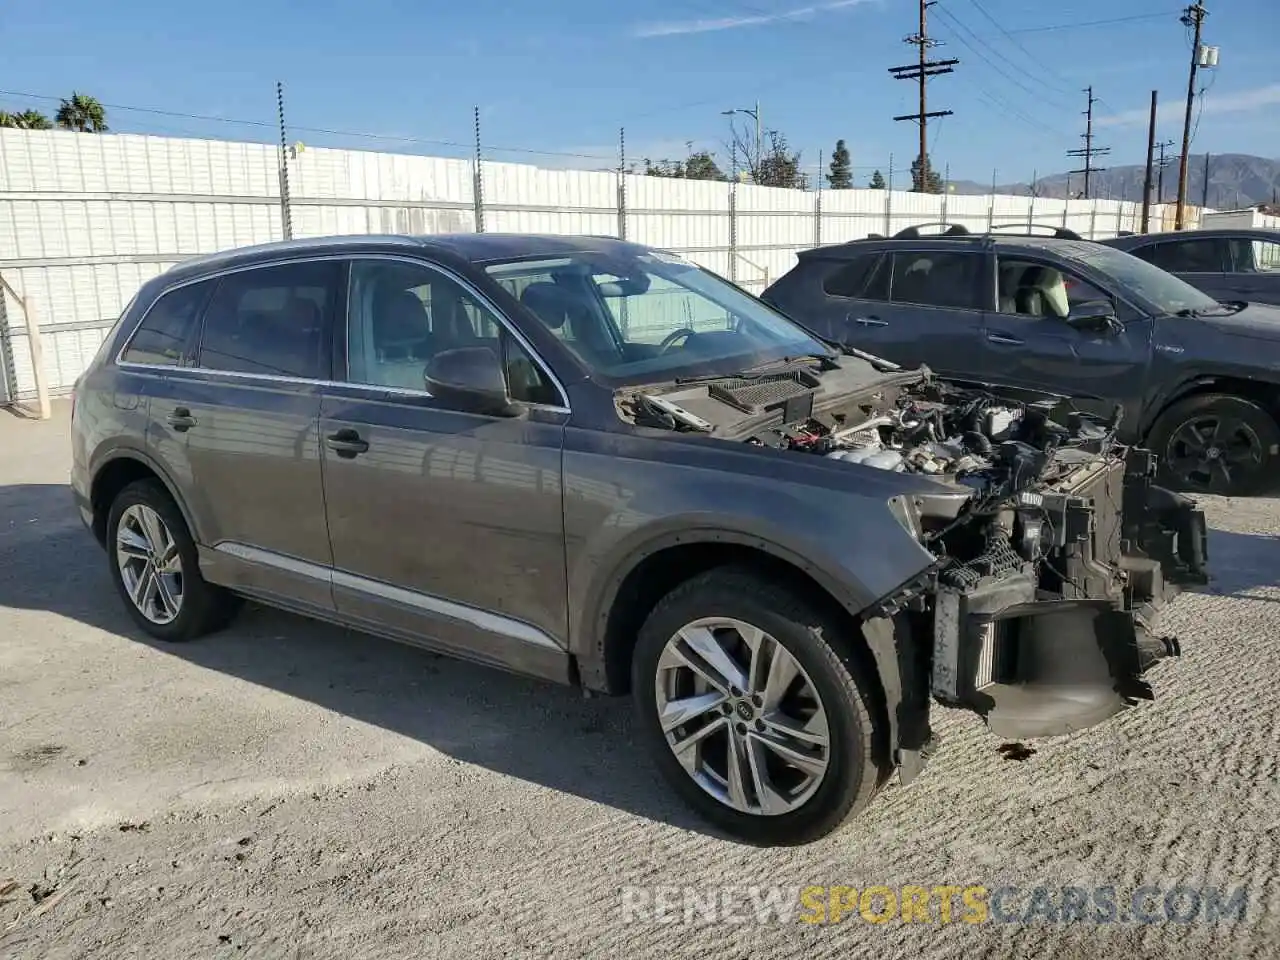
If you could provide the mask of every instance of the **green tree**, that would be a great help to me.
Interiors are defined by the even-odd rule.
[[[58,127],[71,131],[99,133],[108,131],[105,111],[101,103],[94,97],[74,92],[69,99],[63,99],[55,117],[55,121]]]
[[[915,159],[911,165],[912,187],[912,192],[939,194],[943,192],[942,178],[934,169],[930,158],[926,154],[923,165],[924,169],[922,175],[920,158]]]
[[[758,185],[779,187],[802,190],[808,188],[807,176],[800,170],[801,152],[791,152],[785,136],[777,131],[769,131],[767,149],[762,149],[762,154],[751,170],[752,179]]]
[[[35,130],[44,130],[51,129],[52,125],[48,118],[38,111],[30,109],[14,114],[0,110],[0,127],[4,127]]]
[[[887,188],[887,184],[881,172],[877,169],[873,173],[868,185],[869,189],[883,190]]]
[[[661,160],[653,161],[645,159],[645,175],[680,179],[723,181],[727,179],[716,163],[712,154],[707,151],[694,151],[684,161]]]
[[[836,143],[829,166],[829,171],[826,178],[831,189],[850,189],[853,185],[852,171],[849,152],[843,139],[839,139]]]

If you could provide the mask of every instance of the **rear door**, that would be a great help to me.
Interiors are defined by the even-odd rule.
[[[936,249],[892,251],[855,258],[831,270],[822,278],[823,302],[819,331],[910,368],[925,364],[940,374],[961,379],[979,379],[984,355],[982,340],[984,310],[981,279],[988,256],[980,251]],[[800,322],[807,322],[803,313],[796,313]]]
[[[1238,292],[1235,298],[1255,302],[1280,305],[1280,242],[1270,239],[1251,237],[1241,237],[1230,240],[1232,251],[1232,285]]]
[[[318,425],[322,383],[331,377],[332,323],[340,311],[340,261],[320,260],[280,263],[236,271],[218,278],[205,307],[198,341],[189,364],[169,369],[161,392],[151,399],[152,449],[171,469],[199,530],[202,572],[211,581],[323,611],[333,609],[329,578],[331,561],[321,482]]]
[[[1233,282],[1229,241],[1223,237],[1191,237],[1183,239],[1166,240],[1133,250],[1134,255],[1178,276],[1215,299],[1224,300],[1240,298]]]

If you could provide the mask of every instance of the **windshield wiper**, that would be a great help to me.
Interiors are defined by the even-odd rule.
[[[681,385],[715,382],[727,380],[739,380],[754,381],[783,372],[805,361],[819,360],[825,364],[819,372],[839,368],[835,359],[828,354],[816,354],[795,355],[767,361],[744,368],[739,371],[723,374],[712,374],[675,378],[674,383]]]
[[[1213,307],[1195,308],[1186,308],[1176,311],[1174,315],[1178,317],[1194,318],[1229,315],[1239,312],[1245,308],[1246,304],[1242,302],[1233,301],[1217,302]]]

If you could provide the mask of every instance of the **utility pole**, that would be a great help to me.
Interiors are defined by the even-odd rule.
[[[918,63],[889,68],[889,72],[896,79],[918,81],[919,108],[917,113],[893,117],[894,121],[916,120],[919,125],[919,150],[918,154],[919,172],[918,192],[928,192],[929,184],[927,122],[929,118],[950,116],[954,111],[948,110],[928,112],[927,107],[927,80],[931,77],[954,72],[954,68],[960,61],[956,59],[930,61],[927,51],[941,42],[929,39],[927,32],[927,9],[939,0],[919,0],[919,13],[918,32],[905,38],[904,43],[918,47]]]
[[[1207,208],[1208,206],[1210,167],[1210,154],[1206,152],[1204,171],[1202,201],[1202,207]],[[1274,191],[1273,189],[1273,203],[1275,202]]]
[[[1149,232],[1153,181],[1153,171],[1157,116],[1158,90],[1151,90],[1151,97],[1148,144],[1143,192],[1143,199],[1141,221],[1141,231],[1144,235]]]
[[[1073,173],[1084,173],[1084,186],[1083,197],[1087,200],[1090,196],[1090,185],[1092,172],[1101,172],[1106,169],[1093,166],[1094,157],[1110,154],[1110,147],[1095,147],[1093,143],[1092,122],[1093,106],[1097,101],[1092,92],[1092,85],[1085,89],[1087,96],[1087,108],[1084,112],[1086,119],[1086,132],[1081,135],[1085,145],[1083,149],[1067,151],[1068,157],[1084,157],[1084,169],[1069,171]]]
[[[1168,147],[1175,145],[1173,140],[1158,142],[1155,147],[1159,150],[1158,173],[1158,179],[1156,195],[1158,204],[1164,203],[1163,180],[1164,170],[1171,159],[1166,159],[1165,152]]]
[[[1185,111],[1183,135],[1179,171],[1177,202],[1175,216],[1175,230],[1182,230],[1184,226],[1187,180],[1193,106],[1196,90],[1196,81],[1201,53],[1202,26],[1207,13],[1202,0],[1197,0],[1194,4],[1188,7],[1180,19],[1183,24],[1193,28],[1194,32]]]

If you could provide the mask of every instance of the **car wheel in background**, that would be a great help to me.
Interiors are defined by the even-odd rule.
[[[658,603],[642,627],[632,665],[633,697],[641,731],[666,779],[700,815],[734,837],[754,844],[796,844],[809,842],[830,832],[870,802],[881,780],[883,763],[875,756],[877,712],[869,697],[870,685],[852,654],[848,627],[789,591],[745,570],[721,567],[688,580]]]
[[[1185,491],[1224,495],[1246,495],[1259,492],[1265,485],[1280,455],[1280,427],[1269,413],[1253,402],[1239,397],[1220,394],[1203,394],[1175,403],[1158,418],[1150,434],[1148,445],[1158,458],[1163,482]]]

